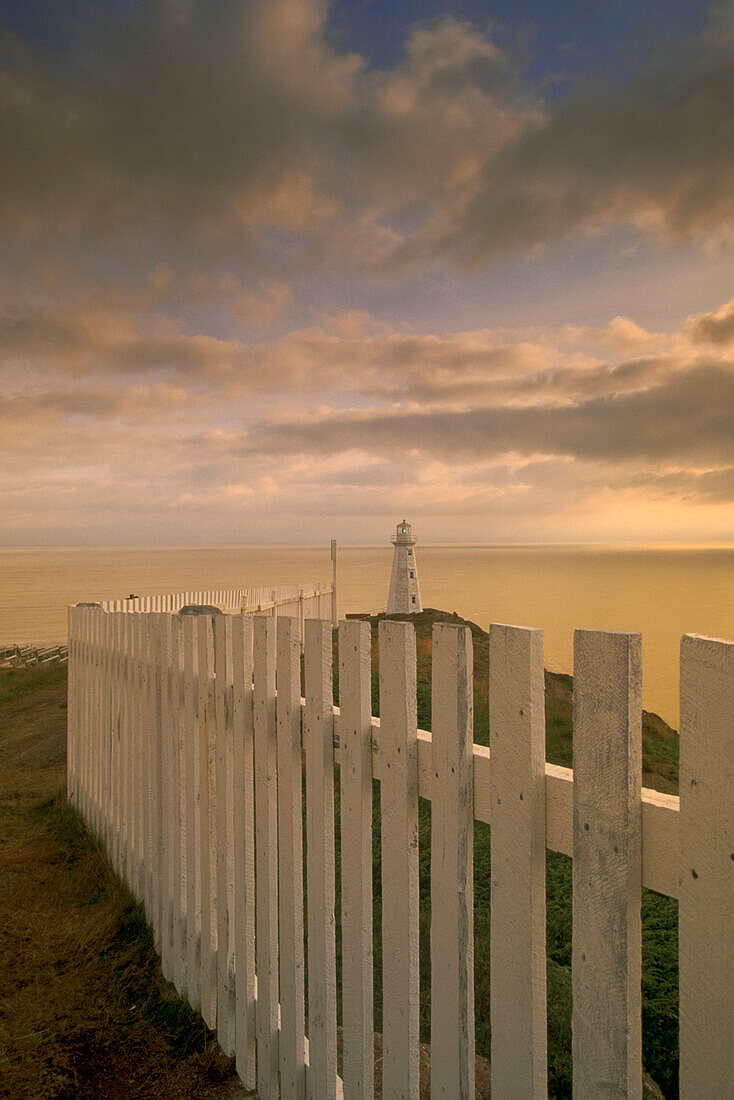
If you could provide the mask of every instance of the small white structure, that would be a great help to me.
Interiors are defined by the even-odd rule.
[[[396,533],[393,537],[394,553],[388,600],[387,613],[409,613],[422,611],[422,606],[414,548],[416,540],[412,533],[411,525],[405,519],[397,525]]]

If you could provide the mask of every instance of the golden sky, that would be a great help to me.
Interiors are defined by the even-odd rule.
[[[408,513],[426,541],[733,540],[734,529],[734,3],[670,3],[665,29],[652,17],[659,4],[621,0],[597,19],[561,25],[557,4],[391,4],[310,0],[165,0],[54,4],[30,0],[0,18],[0,536],[3,545],[263,543],[368,542]]]

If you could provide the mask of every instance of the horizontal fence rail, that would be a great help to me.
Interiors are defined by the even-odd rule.
[[[433,628],[432,734],[416,728],[416,639],[410,623],[379,624],[380,719],[371,715],[370,624],[353,620],[338,625],[339,708],[332,705],[332,622],[284,615],[184,615],[70,607],[68,793],[149,915],[164,974],[216,1032],[245,1085],[266,1097],[371,1097],[374,1089],[372,955],[372,779],[380,780],[383,974],[383,1096],[419,1096],[419,991],[418,798],[432,800],[431,897],[431,1095],[474,1097],[473,899],[472,838],[475,819],[492,826],[491,1001],[493,1090],[500,1097],[546,1096],[545,851],[551,849],[573,857],[573,1095],[641,1097],[640,904],[642,885],[678,899],[680,919],[680,1096],[730,1096],[734,1073],[734,815],[734,643],[687,634],[681,646],[681,798],[641,788],[641,651],[639,635],[577,630],[574,651],[574,770],[545,763],[543,632],[495,624],[490,628],[490,748],[472,744],[472,646],[469,628],[445,624]],[[340,806],[343,1066],[337,1075],[337,1002],[335,948],[335,776]]]

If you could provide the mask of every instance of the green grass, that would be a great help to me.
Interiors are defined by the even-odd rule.
[[[39,693],[66,684],[67,678],[67,666],[63,664],[50,664],[23,668],[4,669],[0,670],[0,707],[29,698],[37,699]]]

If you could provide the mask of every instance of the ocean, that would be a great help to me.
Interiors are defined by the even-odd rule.
[[[593,545],[443,546],[417,544],[416,555],[423,606],[454,611],[486,628],[491,621],[543,628],[546,666],[556,671],[572,672],[573,631],[575,627],[642,632],[643,639],[643,705],[678,728],[678,651],[681,634],[690,632],[734,639],[734,547]],[[69,603],[186,590],[330,581],[329,546],[300,548],[33,548],[0,550],[0,643],[66,640],[66,608]],[[393,547],[339,547],[339,613],[380,610],[386,604]]]

